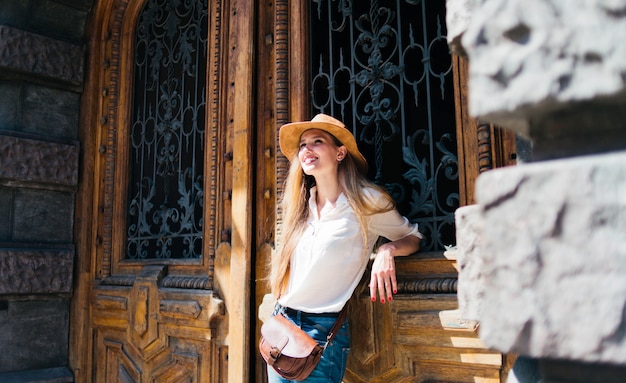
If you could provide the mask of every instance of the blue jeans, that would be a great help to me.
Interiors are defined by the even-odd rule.
[[[334,338],[328,345],[319,363],[308,378],[300,382],[313,383],[341,383],[345,372],[347,357],[350,350],[350,342],[348,321],[344,319],[344,322]],[[284,312],[283,308],[279,306],[275,311],[273,315],[275,315],[279,312],[283,312],[286,317],[298,326],[321,345],[325,344],[327,335],[335,322],[336,316],[313,315],[298,311],[294,314],[290,315]],[[268,366],[268,383],[282,383],[297,382],[289,380],[283,378],[274,371],[272,367]]]

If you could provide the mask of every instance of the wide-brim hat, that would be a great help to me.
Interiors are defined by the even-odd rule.
[[[368,166],[366,160],[359,150],[355,139],[351,131],[340,121],[326,114],[319,114],[309,121],[294,122],[283,125],[280,129],[279,134],[279,142],[282,153],[291,161],[295,158],[299,150],[300,139],[303,132],[310,129],[319,129],[331,134],[336,138],[344,145],[362,174],[366,174]]]

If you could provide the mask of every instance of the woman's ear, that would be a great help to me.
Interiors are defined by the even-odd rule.
[[[345,146],[341,146],[338,151],[337,155],[337,159],[338,161],[342,161],[345,157],[347,152],[347,150]]]

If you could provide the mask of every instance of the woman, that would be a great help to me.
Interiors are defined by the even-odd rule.
[[[278,302],[274,314],[283,314],[322,344],[339,313],[352,295],[364,272],[374,245],[379,237],[384,237],[391,241],[379,246],[375,252],[369,287],[372,301],[380,297],[380,302],[391,301],[397,290],[394,257],[408,255],[418,250],[421,235],[416,224],[412,224],[398,213],[392,200],[386,192],[366,179],[367,164],[350,131],[339,120],[320,113],[310,121],[285,124],[280,130],[280,149],[291,162],[282,202],[282,232],[277,250],[272,260],[270,278],[271,289]],[[342,382],[350,343],[346,320],[337,335],[326,349],[320,362],[306,382]],[[268,367],[269,383],[288,382]]]

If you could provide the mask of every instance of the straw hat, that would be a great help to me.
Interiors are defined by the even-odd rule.
[[[347,149],[361,173],[366,175],[368,166],[365,158],[359,151],[354,137],[341,121],[325,114],[317,114],[311,121],[295,122],[286,124],[281,127],[279,133],[279,142],[282,153],[291,161],[297,154],[299,150],[300,138],[303,132],[310,129],[319,129],[331,134],[341,142]]]

